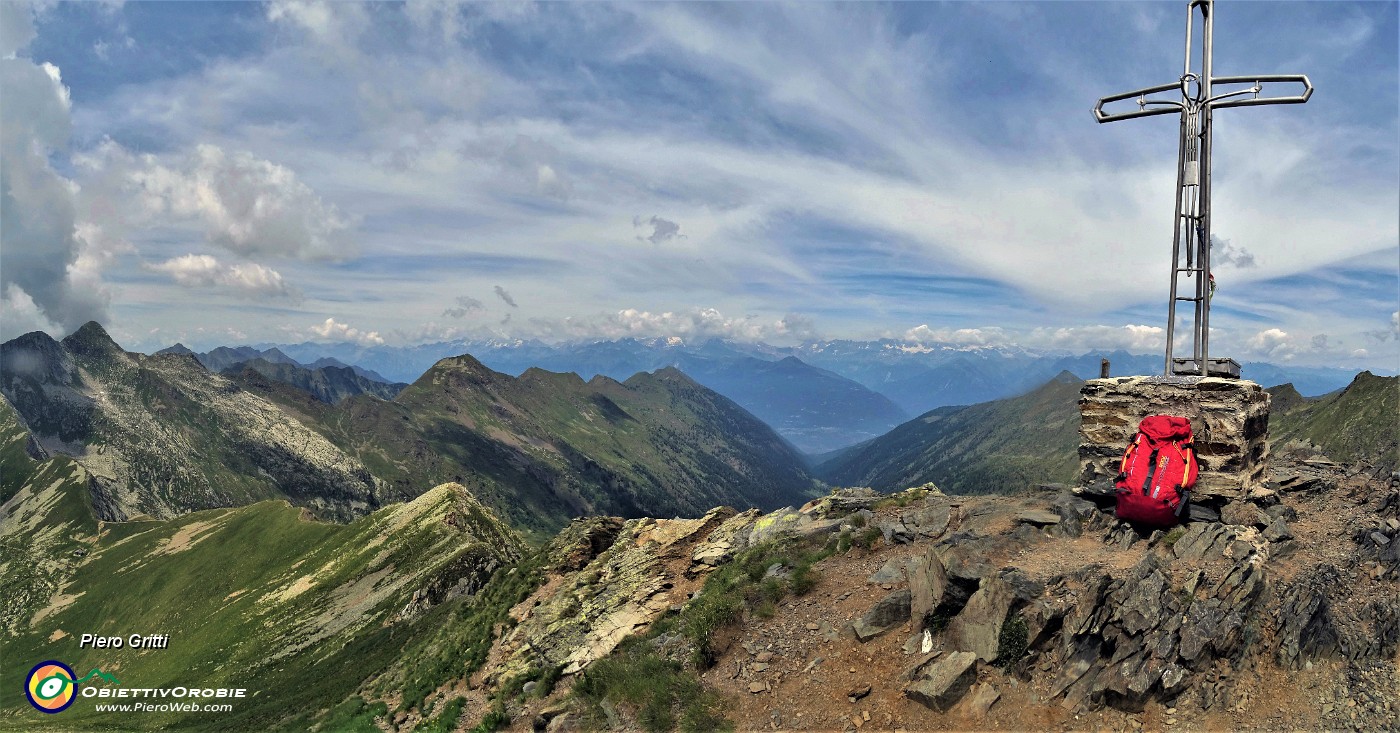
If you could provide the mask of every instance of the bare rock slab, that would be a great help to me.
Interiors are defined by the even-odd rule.
[[[976,677],[974,666],[978,656],[970,652],[955,652],[944,657],[926,669],[922,676],[904,689],[907,697],[937,712],[945,712],[960,701],[970,688]]]
[[[948,583],[946,571],[936,552],[931,549],[924,556],[914,560],[907,568],[908,586],[911,593],[911,617],[919,624],[942,602]]]
[[[944,637],[955,651],[973,653],[976,658],[989,662],[997,657],[999,649],[999,638],[1002,626],[1015,596],[1014,590],[1009,583],[996,576],[984,577],[978,591],[972,595],[963,609],[949,624]]]
[[[990,684],[983,683],[975,686],[967,700],[966,710],[968,715],[976,720],[985,717],[991,707],[1000,698],[1000,693]]]
[[[1016,518],[1018,522],[1041,526],[1056,525],[1062,520],[1059,513],[1042,510],[1027,510],[1019,513]]]
[[[858,639],[863,643],[880,635],[897,625],[910,620],[911,592],[906,588],[892,593],[880,601],[863,616],[851,624]]]

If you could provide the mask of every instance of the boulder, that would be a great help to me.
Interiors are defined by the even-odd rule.
[[[998,577],[991,576],[983,579],[979,590],[974,593],[960,613],[950,623],[944,635],[950,648],[956,651],[974,653],[977,658],[989,662],[997,657],[1001,629],[1015,596],[1014,591],[1010,584]]]
[[[975,686],[972,690],[967,702],[967,716],[977,719],[985,717],[990,708],[1000,698],[1000,694],[991,684],[983,683]]]
[[[1269,516],[1252,503],[1244,501],[1232,501],[1225,505],[1220,512],[1221,521],[1227,524],[1245,526],[1267,527],[1269,523]]]
[[[884,633],[894,626],[910,619],[911,593],[909,589],[902,589],[890,594],[880,601],[859,619],[852,623],[852,627],[858,639],[863,643]]]
[[[1048,526],[1060,523],[1061,519],[1059,513],[1043,510],[1029,510],[1018,513],[1016,517],[1018,522],[1040,526]]]
[[[1286,540],[1292,539],[1294,536],[1284,518],[1280,515],[1263,533],[1263,537],[1270,542],[1280,542]]]
[[[913,561],[907,568],[908,581],[912,599],[910,615],[919,624],[941,604],[948,583],[948,579],[943,564],[936,553],[931,548],[925,555]]]
[[[697,566],[714,567],[727,563],[736,554],[746,549],[748,542],[748,535],[759,514],[758,510],[752,509],[728,518],[697,546],[692,556],[692,560]]]
[[[878,584],[897,582],[905,577],[907,561],[899,558],[891,558],[878,570],[867,578],[868,582]]]
[[[907,697],[937,712],[945,712],[958,702],[968,691],[975,679],[975,663],[978,655],[970,652],[955,652],[945,656],[936,663],[925,669],[921,677],[906,687],[905,693]]]

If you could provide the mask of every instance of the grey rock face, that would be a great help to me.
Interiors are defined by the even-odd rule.
[[[974,666],[977,659],[976,654],[969,652],[955,652],[945,656],[924,670],[921,677],[905,688],[905,694],[911,699],[937,712],[945,712],[958,702],[967,693],[976,677]]]
[[[961,612],[950,623],[946,632],[946,638],[954,650],[974,653],[979,659],[990,662],[998,656],[999,636],[1015,594],[1010,584],[998,577],[992,576],[983,579],[980,588],[969,600]]]
[[[948,497],[936,491],[918,503],[901,512],[897,517],[879,522],[875,525],[880,529],[886,542],[892,544],[907,544],[918,540],[935,539],[941,536],[947,529],[951,520],[951,504]]]
[[[948,579],[942,563],[935,551],[931,550],[911,563],[907,570],[911,597],[911,617],[920,625],[926,617],[934,611],[942,601],[948,584]]]
[[[1279,542],[1291,539],[1295,536],[1282,516],[1278,516],[1263,533],[1264,538],[1272,542]]]
[[[909,589],[901,589],[890,594],[880,601],[863,616],[851,624],[858,639],[863,643],[886,632],[894,626],[910,619],[911,593]]]

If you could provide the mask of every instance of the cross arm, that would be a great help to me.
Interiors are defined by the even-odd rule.
[[[1306,103],[1310,97],[1314,88],[1306,75],[1259,75],[1250,76],[1212,77],[1212,86],[1244,84],[1253,84],[1252,88],[1214,96],[1209,102],[1210,106],[1215,109],[1247,106]],[[1283,84],[1294,83],[1302,85],[1302,93],[1293,96],[1261,97],[1259,95],[1268,84]],[[1247,98],[1239,98],[1249,94],[1254,96]]]
[[[1099,99],[1093,110],[1096,120],[1101,123],[1158,115],[1179,113],[1182,106],[1179,102],[1160,100],[1147,100],[1145,96],[1170,91],[1180,91],[1182,86],[1181,81],[1155,86],[1108,96]],[[1105,112],[1103,108],[1106,104],[1134,98],[1138,98],[1138,111],[1114,113]]]

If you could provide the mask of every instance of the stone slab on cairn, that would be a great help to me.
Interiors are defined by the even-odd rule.
[[[1268,454],[1268,424],[1270,397],[1257,383],[1245,380],[1204,377],[1133,376],[1089,380],[1082,389],[1079,404],[1081,416],[1080,485],[1099,491],[1111,490],[1122,457],[1141,420],[1150,415],[1177,415],[1190,419],[1200,470],[1198,481],[1192,492],[1192,501],[1222,502],[1234,499],[1246,499],[1263,491]]]

